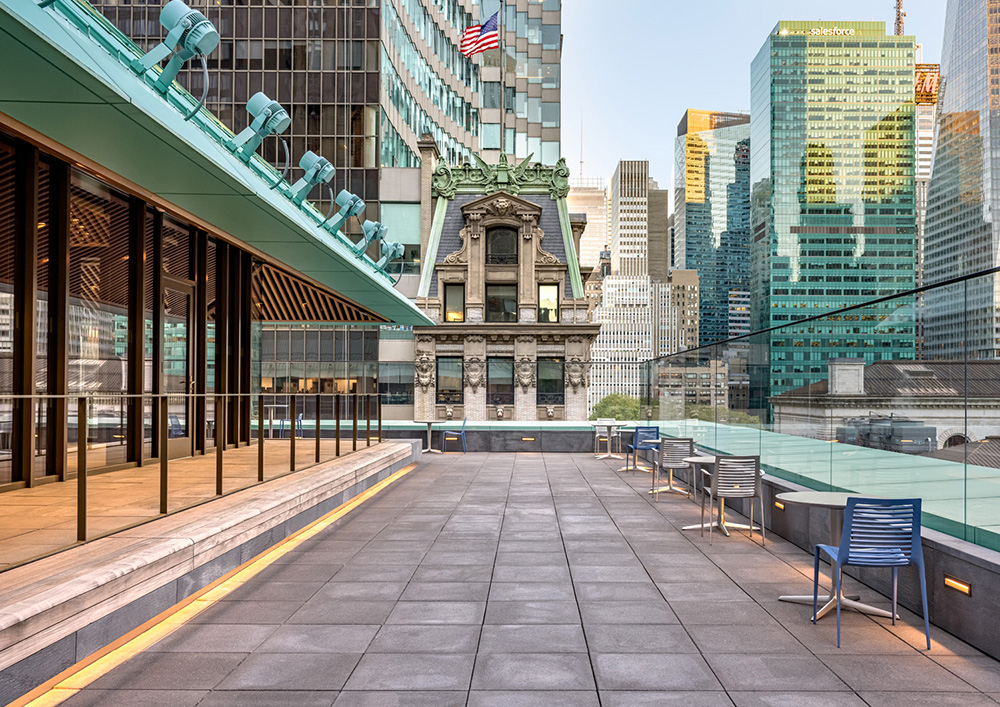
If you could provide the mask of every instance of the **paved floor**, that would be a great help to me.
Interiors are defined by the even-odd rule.
[[[843,648],[835,648],[835,623],[810,624],[808,607],[777,602],[778,594],[811,592],[809,555],[786,543],[770,539],[764,549],[741,534],[713,541],[678,529],[698,518],[698,508],[681,496],[664,497],[655,505],[642,493],[649,477],[617,474],[611,464],[580,454],[473,454],[436,456],[253,579],[157,645],[107,674],[64,704],[72,707],[161,705],[184,706],[488,707],[672,705],[695,707],[722,705],[935,705],[995,705],[1000,697],[1000,664],[937,629],[931,652],[916,650],[923,640],[920,620],[905,610],[900,625],[846,613]],[[876,604],[882,599],[862,586],[863,599]]]
[[[75,477],[63,482],[46,483],[0,494],[0,570],[75,545],[77,538],[77,482]],[[91,474],[88,478],[88,539],[159,517],[160,469],[158,460],[148,460],[143,467]],[[170,460],[168,467],[168,509],[172,512],[214,498],[216,488],[216,457],[214,449],[209,454]],[[228,449],[224,453],[223,491],[226,493],[258,483],[258,450],[255,442],[250,446]],[[265,439],[264,478],[268,480],[290,472],[290,441],[286,439]],[[296,471],[315,465],[315,438],[296,441]],[[321,439],[320,460],[327,461],[336,457],[336,439]],[[352,439],[341,439],[341,456],[352,452]],[[359,449],[365,448],[364,438],[359,440]]]

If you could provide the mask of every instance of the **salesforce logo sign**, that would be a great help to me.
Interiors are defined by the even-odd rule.
[[[808,34],[816,36],[855,36],[855,29],[847,28],[831,27],[833,28],[812,28]]]

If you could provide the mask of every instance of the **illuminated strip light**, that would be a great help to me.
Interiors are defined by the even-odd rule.
[[[194,594],[95,653],[67,669],[6,707],[52,707],[60,704],[125,662],[151,647],[233,592],[284,555],[293,550],[417,467],[412,463],[293,534],[280,543],[231,571]]]
[[[536,437],[523,437],[522,436],[521,441],[526,442],[531,442],[535,441]]]
[[[967,596],[971,596],[971,583],[958,579],[947,574],[944,574],[944,585]]]
[[[774,504],[775,507],[780,510],[784,510],[785,507],[783,502],[779,501],[775,501]]]

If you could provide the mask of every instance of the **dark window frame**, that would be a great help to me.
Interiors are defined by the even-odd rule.
[[[443,309],[444,313],[443,319],[445,323],[464,323],[466,319],[465,312],[466,294],[464,281],[457,283],[444,283]],[[451,309],[449,301],[449,291],[453,292],[457,290],[461,292],[461,309]],[[450,316],[453,312],[460,314],[460,318],[451,319]]]
[[[506,357],[488,357],[487,362],[487,403],[493,405],[514,405],[514,359]],[[501,365],[509,367],[509,379],[505,373],[501,374],[496,370]],[[502,380],[497,379],[502,375]]]
[[[486,303],[485,321],[492,323],[516,323],[518,320],[518,288],[517,284],[503,283],[495,283],[485,285]],[[514,312],[507,312],[505,306],[500,313],[502,316],[498,317],[494,316],[495,309],[491,308],[491,291],[495,293],[500,288],[513,288],[513,298]],[[501,299],[501,302],[506,302],[510,300],[506,297]]]
[[[436,404],[464,404],[464,359],[461,357],[438,357],[436,361]],[[453,365],[457,363],[458,367],[458,385],[457,389],[452,388],[442,389],[442,364]],[[449,378],[454,376],[449,374]]]
[[[518,257],[519,235],[517,229],[506,226],[498,226],[487,229],[486,235],[486,265],[518,265]],[[506,247],[501,247],[500,236],[512,236],[512,248]]]
[[[561,357],[546,357],[536,359],[536,403],[540,405],[565,405],[565,359]],[[558,364],[558,376],[542,378],[543,364]],[[546,386],[542,381],[557,381],[558,385],[553,386],[553,390],[545,390]]]
[[[560,310],[559,295],[559,283],[538,283],[538,297],[537,320],[540,323],[559,323]],[[543,319],[542,314],[543,310],[542,303],[543,300],[542,293],[543,288],[554,288],[555,296],[555,320]],[[544,311],[548,311],[547,307]]]

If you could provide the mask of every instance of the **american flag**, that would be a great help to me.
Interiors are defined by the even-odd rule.
[[[483,25],[470,26],[464,31],[461,43],[460,50],[465,56],[470,57],[475,54],[499,47],[498,22],[499,9]]]

